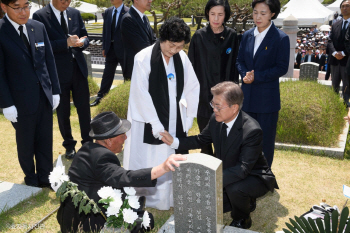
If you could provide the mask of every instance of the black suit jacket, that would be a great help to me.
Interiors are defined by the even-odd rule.
[[[150,26],[149,26],[148,30],[145,26],[141,18],[134,8],[132,6],[129,11],[123,17],[121,23],[121,27],[122,39],[124,47],[124,63],[123,76],[127,79],[131,79],[132,71],[134,63],[134,57],[138,52],[147,47],[153,44],[157,40]]]
[[[344,44],[346,49],[347,54],[350,54],[350,27],[348,27],[345,35],[345,40]],[[347,64],[346,66],[348,75],[350,75],[350,59],[348,59]]]
[[[118,59],[124,59],[124,48],[121,37],[121,32],[120,27],[122,19],[125,13],[129,11],[129,8],[124,5],[123,6],[121,12],[120,12],[116,27],[115,29],[114,36],[113,41],[114,39],[114,50],[116,55]],[[111,44],[111,35],[112,17],[113,11],[115,7],[113,6],[105,10],[103,18],[104,18],[103,31],[103,50],[105,50],[105,56],[108,52]]]
[[[68,48],[67,43],[67,38],[62,29],[49,3],[48,5],[41,9],[37,11],[33,14],[33,19],[41,22],[45,25],[51,44],[55,59],[60,83],[67,83],[71,82],[73,74],[73,60],[72,54],[73,54],[84,77],[88,77],[88,70],[86,61],[82,52],[89,44],[89,38],[86,39],[82,48]],[[68,7],[66,11],[68,20],[68,29],[70,35],[76,35],[80,38],[88,35],[84,24],[79,11],[73,8]]]
[[[15,105],[19,115],[27,115],[34,114],[37,110],[39,105],[40,91],[40,85],[52,106],[52,95],[56,94],[60,94],[60,90],[55,63],[49,39],[44,26],[42,23],[29,19],[26,24],[31,50],[30,54],[16,30],[5,15],[0,21],[0,108],[6,108]],[[43,42],[44,46],[37,46],[35,43]]]
[[[274,175],[270,169],[262,152],[262,143],[263,133],[258,123],[246,113],[241,110],[226,140],[225,147],[221,150],[220,132],[221,132],[222,123],[215,120],[215,115],[213,114],[207,126],[199,135],[186,138],[179,138],[179,146],[178,150],[186,150],[199,148],[203,145],[213,143],[214,145],[216,157],[222,160],[223,170],[223,188],[230,184],[243,180],[249,175],[257,176],[262,179],[267,188],[272,192],[274,188],[278,188]]]
[[[75,156],[68,173],[70,180],[78,185],[78,189],[85,192],[89,198],[94,200],[97,203],[100,198],[97,193],[99,189],[105,186],[112,186],[113,188],[120,189],[124,187],[155,187],[157,180],[151,180],[151,168],[129,171],[122,168],[116,155],[106,148],[96,143],[91,142],[87,142],[80,149]],[[57,216],[59,223],[64,230],[69,229],[74,225],[77,226],[81,220],[84,224],[83,228],[91,230],[89,224],[93,223],[97,226],[91,226],[92,230],[98,229],[106,222],[100,214],[95,215],[90,213],[87,217],[83,212],[79,217],[78,211],[79,209],[73,206],[70,199],[67,199],[61,206]],[[98,204],[101,210],[105,213],[106,209],[100,204]],[[72,220],[74,216],[80,218]]]
[[[349,54],[345,46],[345,35],[346,33],[342,35],[341,33],[342,29],[343,20],[340,20],[333,24],[330,34],[329,39],[327,46],[328,47],[331,58],[330,63],[332,65],[339,65],[344,66],[348,63],[347,62]],[[339,60],[337,59],[331,54],[336,51],[343,51],[346,55],[343,59]]]
[[[296,59],[296,63],[298,63],[294,65],[295,68],[300,69],[301,59],[301,53],[298,52]]]

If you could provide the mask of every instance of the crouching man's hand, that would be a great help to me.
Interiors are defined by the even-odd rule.
[[[158,178],[166,173],[170,171],[175,171],[174,165],[175,167],[179,167],[181,165],[176,161],[183,161],[187,160],[187,156],[186,155],[176,154],[172,154],[171,156],[166,159],[166,161],[161,164],[157,166],[152,168],[151,175],[151,179],[153,180]]]

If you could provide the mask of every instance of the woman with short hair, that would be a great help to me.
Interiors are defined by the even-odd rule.
[[[213,111],[209,103],[213,97],[210,91],[210,88],[223,81],[233,81],[238,83],[238,72],[235,65],[239,46],[238,43],[238,38],[235,30],[224,25],[226,24],[231,14],[230,7],[227,0],[209,0],[206,5],[205,10],[205,16],[209,23],[206,27],[196,31],[191,40],[188,56],[191,61],[199,82],[200,84],[200,96],[197,116],[197,120],[200,132],[204,129],[213,113]],[[212,145],[207,145],[202,147],[201,153],[213,155]]]
[[[182,50],[184,45],[190,41],[190,29],[184,21],[176,17],[173,17],[164,22],[159,31],[160,38],[155,44],[140,51],[135,57],[131,83],[128,110],[128,119],[132,124],[132,129],[127,134],[128,139],[126,140],[123,164],[126,169],[135,170],[159,164],[166,158],[175,152],[180,153],[187,154],[187,151],[176,151],[161,141],[160,132],[168,131],[172,135],[178,137],[185,137],[187,132],[191,128],[193,120],[197,113],[199,93],[199,84],[190,61],[187,56]],[[173,206],[172,175],[168,174],[158,179],[157,186],[150,188],[137,188],[138,195],[146,196],[146,206],[163,210],[167,210]],[[180,110],[180,101],[181,103],[181,113]]]
[[[279,82],[279,78],[287,73],[289,65],[290,53],[290,44],[289,37],[282,31],[277,28],[271,20],[276,19],[280,11],[280,0],[253,0],[252,5],[254,22],[256,26],[245,33],[242,38],[237,59],[237,67],[242,79],[242,88],[244,95],[244,101],[242,110],[258,121],[263,131],[263,151],[270,168],[273,160],[275,140],[278,117],[278,113],[281,107],[280,101]]]

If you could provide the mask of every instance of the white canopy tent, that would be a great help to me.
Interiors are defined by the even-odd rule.
[[[335,12],[337,11],[340,15],[340,5],[342,1],[343,0],[336,0],[335,2],[327,6],[327,8]]]
[[[83,13],[94,13],[92,14],[99,12],[99,10],[97,6],[98,5],[88,3],[86,2],[80,1],[81,5],[78,7],[74,7],[78,10]]]
[[[319,25],[326,24],[333,16],[334,12],[321,4],[318,0],[291,0],[280,10],[283,11],[279,14],[278,18],[274,20],[275,25],[279,26],[283,26],[283,19],[291,15],[292,15],[298,19],[298,26],[302,26]]]
[[[41,9],[41,5],[38,4],[34,2],[31,2],[30,5],[31,5],[30,14],[30,18],[32,18],[33,12],[34,14],[37,10]]]

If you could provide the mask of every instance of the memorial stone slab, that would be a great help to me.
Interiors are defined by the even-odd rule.
[[[316,81],[318,80],[319,64],[312,62],[305,62],[300,65],[300,71],[299,80],[309,80]]]
[[[22,201],[32,196],[37,194],[43,190],[40,188],[33,187],[24,185],[16,184],[8,182],[4,182],[0,181],[0,213],[4,212],[13,207]]]
[[[91,57],[91,53],[87,51],[83,51],[84,57],[86,61],[88,69],[88,76],[92,78],[93,77],[92,74],[92,64]]]
[[[188,160],[180,162],[180,167],[176,169],[173,175],[173,186],[174,208],[175,230],[176,233],[206,233],[223,232],[223,210],[222,165],[222,161],[212,156],[200,153],[186,155]]]

